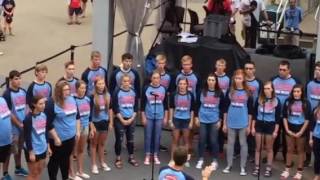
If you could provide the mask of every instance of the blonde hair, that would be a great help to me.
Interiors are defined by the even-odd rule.
[[[167,57],[163,54],[159,54],[156,56],[156,60],[157,62],[162,61],[167,61]]]
[[[42,71],[46,71],[48,74],[48,69],[46,65],[43,64],[39,64],[35,66],[35,76],[36,74],[36,73]]]
[[[217,65],[218,63],[221,64],[226,65],[227,63],[225,59],[221,58],[217,60],[216,63]]]
[[[93,59],[95,57],[101,57],[101,53],[98,51],[92,51],[91,54],[91,59]]]
[[[187,62],[191,62],[192,64],[192,57],[189,55],[184,55],[181,59],[181,63]]]

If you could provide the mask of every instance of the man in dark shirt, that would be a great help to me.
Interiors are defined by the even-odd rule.
[[[184,147],[177,147],[173,153],[173,161],[175,162],[168,165],[161,168],[160,167],[159,176],[158,180],[168,180],[172,179],[181,180],[193,180],[195,179],[184,172],[183,173],[183,168],[185,163],[187,160],[188,153],[188,149]],[[211,166],[207,166],[202,172],[202,180],[208,180],[213,170],[213,167]]]

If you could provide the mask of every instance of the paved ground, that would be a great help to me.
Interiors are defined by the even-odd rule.
[[[7,42],[0,42],[0,51],[4,51],[6,55],[0,56],[0,83],[4,81],[4,77],[13,69],[22,70],[27,68],[39,61],[48,57],[67,48],[72,44],[79,45],[91,41],[92,34],[91,27],[91,8],[89,4],[87,19],[81,19],[83,23],[79,26],[75,25],[70,26],[66,25],[67,20],[66,11],[66,4],[64,0],[57,1],[43,0],[24,1],[16,0],[17,7],[14,22],[14,37],[8,37]],[[107,147],[108,153],[108,161],[114,170],[110,172],[103,172],[101,175],[95,176],[91,179],[117,179],[121,180],[132,179],[150,179],[151,167],[141,165],[139,168],[133,168],[126,164],[123,170],[115,170],[113,164],[114,159],[113,144],[114,138],[112,133],[109,139]],[[63,62],[69,59],[70,54],[68,53],[48,63],[49,70],[48,79],[50,82],[54,82],[63,75]],[[88,65],[91,46],[77,49],[76,54],[77,75],[79,76]],[[221,161],[219,171],[211,178],[221,180],[233,178],[243,179],[256,179],[249,175],[245,177],[239,177],[239,169],[235,167],[233,171],[230,175],[222,175],[221,170],[225,165],[225,161]],[[114,48],[114,62],[118,65],[120,56],[124,52],[126,34],[115,39]],[[145,50],[149,48],[155,35],[156,29],[153,27],[147,27],[143,32],[142,36]],[[136,142],[137,152],[137,157],[141,162],[143,158],[143,132],[141,128],[137,128]],[[118,14],[116,15],[115,33],[119,32],[125,29]],[[275,166],[274,177],[269,179],[279,179],[279,174],[283,167],[282,163],[277,161]],[[315,29],[315,23],[311,19],[311,15],[303,27],[308,30]],[[195,10],[200,10],[200,16],[204,16],[201,10],[201,3],[197,3],[195,0],[188,6]],[[33,79],[33,73],[31,72],[23,76],[24,87]],[[200,172],[194,168],[186,168],[187,172],[199,179]],[[168,162],[169,153],[161,153],[162,165]],[[163,136],[164,143],[169,146],[170,134],[165,132]],[[305,179],[311,179],[312,173],[308,167]],[[86,170],[88,171],[90,166],[88,158],[86,156]],[[154,13],[150,19],[150,23],[154,22],[157,13]],[[46,171],[43,176],[43,179],[48,179]],[[193,158],[192,166],[195,167],[195,158]],[[240,30],[238,27],[237,32],[238,38]],[[14,166],[11,162],[11,172]],[[156,167],[156,172],[158,171],[158,167]]]

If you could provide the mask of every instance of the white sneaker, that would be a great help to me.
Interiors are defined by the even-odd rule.
[[[246,170],[244,169],[246,168],[241,168],[240,176],[246,176],[247,174]]]
[[[190,162],[188,160],[185,164],[185,167],[189,168],[190,166]]]
[[[73,180],[82,180],[82,178],[76,175],[77,176],[71,176],[69,175],[68,179]]]
[[[99,174],[99,171],[97,166],[95,165],[93,165],[92,168],[92,173],[95,174]]]
[[[198,161],[196,165],[197,170],[198,169],[202,169],[202,168],[204,161],[202,159]]]
[[[213,169],[213,171],[216,171],[218,168],[218,162],[216,161],[212,161],[211,165]]]
[[[4,55],[4,53],[0,51],[0,55]]]
[[[222,172],[226,174],[229,174],[231,169],[230,165],[229,167],[228,165]]]
[[[78,176],[84,179],[89,179],[90,177],[88,174],[84,173],[81,174],[78,172],[77,171],[76,176]]]
[[[168,166],[173,166],[175,164],[173,160],[170,160],[168,164]]]
[[[102,163],[101,166],[102,167],[104,171],[111,171],[111,169],[106,163]]]

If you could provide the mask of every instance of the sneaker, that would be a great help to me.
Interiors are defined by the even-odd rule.
[[[218,162],[214,160],[215,161],[212,161],[211,165],[213,169],[213,171],[216,171],[218,168]]]
[[[190,166],[190,162],[188,160],[185,164],[185,167],[189,168]]]
[[[173,160],[170,160],[168,164],[168,166],[173,166],[175,164]]]
[[[282,172],[280,176],[282,176],[279,178],[283,179],[287,179],[290,175],[289,171],[287,170],[286,170]]]
[[[17,169],[16,169],[14,173],[16,174],[14,175],[20,176],[24,176],[24,177],[28,176],[28,171],[23,168],[19,168]]]
[[[106,163],[102,163],[101,166],[102,167],[104,171],[111,171],[111,169]]]
[[[222,172],[226,174],[229,174],[231,170],[231,167],[229,166],[227,166]]]
[[[3,179],[1,180],[12,180],[11,176],[8,174],[7,174],[1,178]]]
[[[82,178],[77,176],[78,175],[74,176],[70,176],[70,174],[68,178],[70,180],[82,180]]]
[[[4,55],[4,53],[0,51],[0,55]]]
[[[99,171],[97,166],[95,165],[93,165],[92,168],[92,173],[95,174],[99,174]]]
[[[88,179],[91,177],[89,175],[85,173],[81,173],[81,175],[78,171],[76,174],[76,176],[78,176],[84,179]]]
[[[150,165],[150,156],[146,156],[144,162],[145,165]]]
[[[246,176],[247,174],[246,170],[244,169],[246,168],[241,168],[240,175],[241,176]]]
[[[168,152],[168,148],[162,145],[161,144],[159,148],[161,152]]]
[[[157,165],[161,164],[160,160],[159,160],[158,156],[154,156],[154,163]]]
[[[202,168],[204,161],[203,160],[199,160],[196,165],[197,170],[198,169],[202,169]]]

